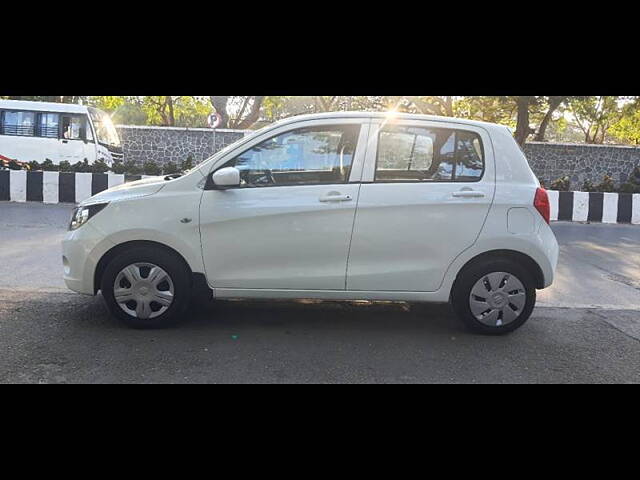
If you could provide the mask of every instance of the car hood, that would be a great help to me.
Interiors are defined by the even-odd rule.
[[[160,191],[166,183],[165,176],[156,176],[118,185],[95,195],[81,202],[83,206],[92,204],[119,201],[134,198],[152,195]]]

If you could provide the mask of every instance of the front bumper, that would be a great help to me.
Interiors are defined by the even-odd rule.
[[[94,283],[94,278],[96,267],[102,255],[114,245],[104,239],[104,235],[92,226],[90,221],[76,230],[68,232],[62,242],[62,259],[64,272],[63,278],[68,288],[81,294],[94,295],[96,291]]]

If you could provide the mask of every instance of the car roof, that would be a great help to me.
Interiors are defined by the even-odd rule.
[[[289,117],[276,123],[282,125],[292,123],[304,120],[323,119],[372,118],[381,119],[390,118],[389,112],[372,112],[350,111],[348,112],[330,112],[311,114],[306,114]],[[455,123],[480,127],[487,129],[499,128],[504,129],[508,127],[493,123],[450,117],[432,115],[401,113],[393,113],[391,118],[399,120],[417,120],[450,123]]]
[[[30,101],[8,100],[0,100],[0,109],[22,110],[29,111],[61,112],[66,113],[87,113],[87,106],[73,104],[57,103]]]

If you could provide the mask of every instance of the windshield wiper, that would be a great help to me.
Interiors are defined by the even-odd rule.
[[[164,180],[167,181],[178,178],[184,175],[182,174],[184,173],[174,173],[176,174],[171,174],[164,177]]]

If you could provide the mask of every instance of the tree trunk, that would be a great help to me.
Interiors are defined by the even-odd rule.
[[[168,120],[169,126],[175,126],[175,117],[174,110],[173,99],[171,96],[167,96],[166,99],[166,105],[167,103],[169,113],[168,114]]]
[[[514,134],[516,140],[520,146],[524,145],[529,135],[535,131],[529,126],[529,107],[532,101],[533,97],[529,96],[520,96],[516,97],[517,111],[517,121],[515,135]]]
[[[246,129],[253,125],[259,118],[260,114],[260,110],[265,97],[263,96],[255,96],[251,109],[248,115],[238,123],[237,128],[242,129]]]
[[[535,141],[544,141],[546,130],[551,119],[553,114],[562,103],[567,97],[557,96],[549,97],[549,108],[544,117],[542,121],[534,138]]]
[[[228,96],[210,96],[210,100],[213,106],[217,113],[221,116],[221,120],[219,128],[227,128],[228,126],[229,116],[227,110],[227,105],[229,98]]]

